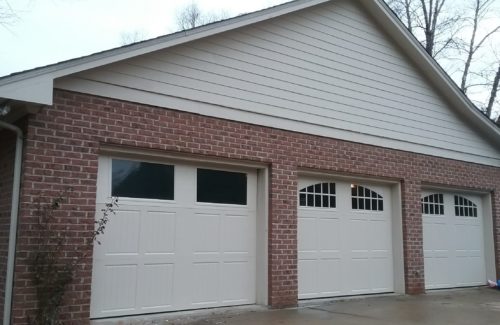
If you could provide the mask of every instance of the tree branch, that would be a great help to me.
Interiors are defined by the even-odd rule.
[[[487,107],[486,108],[486,113],[488,117],[491,117],[493,106],[495,102],[499,88],[500,80],[500,63],[496,74],[494,80],[491,91],[490,96]]]

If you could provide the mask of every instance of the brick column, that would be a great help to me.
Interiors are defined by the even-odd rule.
[[[421,207],[421,186],[419,181],[409,180],[405,180],[402,184],[403,223],[403,236],[405,281],[406,293],[411,294],[425,293],[424,265],[423,246],[423,231]]]
[[[297,250],[297,171],[295,166],[284,165],[278,163],[271,166],[269,197],[269,220],[268,255],[269,303],[272,307],[277,308],[293,306],[297,306],[298,286]]]

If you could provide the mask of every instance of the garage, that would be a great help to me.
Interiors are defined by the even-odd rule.
[[[391,186],[361,182],[302,177],[299,181],[298,236],[298,275],[299,299],[307,299],[366,294],[394,292],[393,228],[391,215]]]
[[[464,193],[452,193],[437,191],[423,192],[422,200],[425,282],[426,289],[436,289],[485,285],[486,281],[485,236],[485,221],[481,196]]]
[[[132,159],[101,157],[99,161],[97,200],[99,209],[112,196],[119,196],[119,205],[115,215],[111,216],[100,245],[95,245],[92,279],[91,318],[97,318],[225,306],[252,304],[256,302],[256,196],[257,170],[242,168],[225,168],[182,162],[154,162]]]

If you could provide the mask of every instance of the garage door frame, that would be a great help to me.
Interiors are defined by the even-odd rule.
[[[99,160],[99,166],[98,173],[103,162],[112,158],[137,160],[146,162],[166,164],[185,164],[224,170],[246,170],[251,169],[257,172],[256,201],[256,231],[255,256],[256,272],[255,303],[259,305],[268,305],[268,235],[268,181],[269,173],[267,165],[243,161],[231,161],[223,159],[210,159],[194,156],[157,153],[146,150],[121,148],[111,146],[101,148]],[[99,204],[106,195],[102,190],[108,188],[110,184],[102,184],[107,181],[102,177],[98,177],[97,191],[96,195],[98,206],[97,211],[99,211]]]
[[[431,184],[422,184],[421,193],[428,192],[444,193],[448,194],[471,195],[480,197],[482,206],[483,218],[482,222],[484,239],[483,238],[484,246],[485,270],[487,279],[496,279],[497,277],[495,258],[494,235],[492,201],[491,192],[494,190],[488,190],[478,191],[467,189]],[[428,290],[439,290],[439,288],[434,289],[425,289]],[[422,221],[423,223],[423,216]]]
[[[391,203],[391,216],[393,264],[394,293],[403,294],[406,292],[405,283],[404,258],[403,233],[402,197],[401,185],[399,180],[394,179],[370,177],[362,177],[354,175],[336,174],[306,170],[299,170],[298,179],[303,178],[315,178],[322,181],[339,181],[356,183],[361,185],[368,184],[389,186]],[[297,190],[297,196],[300,189],[298,185]]]

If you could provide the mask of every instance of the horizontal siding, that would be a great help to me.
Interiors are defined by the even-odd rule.
[[[86,92],[92,87],[94,94],[117,98],[116,92],[106,92],[107,87],[94,87],[99,84],[117,86],[140,93],[136,101],[152,103],[153,97],[164,96],[163,106],[189,110],[188,108],[169,106],[181,98],[236,110],[229,118],[249,122],[248,113],[260,116],[260,124],[268,125],[266,118],[288,119],[286,125],[294,125],[292,129],[301,131],[305,123],[332,130],[331,136],[340,136],[348,140],[355,139],[354,134],[362,134],[364,143],[413,150],[410,144],[421,153],[435,154],[440,148],[443,156],[462,157],[462,160],[500,164],[500,152],[487,142],[452,110],[430,84],[361,9],[347,1],[338,1],[219,35],[78,74],[58,83],[57,87]],[[212,107],[208,114],[218,116]]]
[[[404,113],[436,119],[440,122],[450,122],[450,114],[446,112],[437,112],[424,105],[418,100],[403,96],[396,98],[399,94],[386,89],[383,93],[373,88],[368,81],[366,85],[355,82],[348,82],[318,69],[314,71],[308,70],[306,74],[300,67],[263,57],[261,63],[250,63],[242,59],[239,53],[228,48],[206,43],[203,51],[193,47],[189,48],[177,48],[172,50],[169,57],[177,56],[174,64],[212,72],[235,76],[236,74],[245,80],[257,79],[259,83],[266,84],[276,80],[284,82],[286,88],[293,86],[301,87],[303,92],[308,95],[311,90],[318,90],[330,95],[353,97],[369,104],[379,104],[393,109],[395,114],[400,116],[403,109],[410,106]],[[359,97],[360,86],[364,87],[369,94],[367,99]],[[173,62],[159,56],[155,58],[164,62]],[[218,62],[206,60],[207,53]],[[364,79],[358,78],[364,83]],[[369,109],[365,105],[364,109]],[[418,112],[414,108],[419,108]]]

